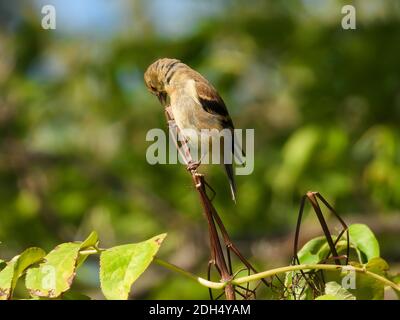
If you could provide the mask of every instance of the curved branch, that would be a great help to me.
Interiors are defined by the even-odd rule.
[[[197,282],[206,287],[213,289],[222,289],[229,283],[227,282],[213,282],[197,276],[175,265],[165,261],[158,258],[153,258],[153,262],[161,266],[174,272],[180,273],[184,276],[189,278]]]
[[[345,266],[322,264],[306,264],[289,266],[276,268],[247,276],[242,277],[225,282],[212,282],[197,276],[174,265],[155,257],[154,262],[172,271],[177,272],[197,282],[206,287],[214,289],[222,289],[229,284],[238,285],[258,280],[272,276],[292,271],[305,270],[330,270],[332,271],[337,270],[348,271],[350,267],[353,270],[358,273],[362,273],[370,277],[375,279],[399,292],[400,292],[400,286],[380,275],[367,270],[363,268],[346,265]]]

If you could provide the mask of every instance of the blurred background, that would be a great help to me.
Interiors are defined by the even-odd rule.
[[[227,104],[236,128],[255,128],[255,169],[252,175],[237,177],[239,195],[237,205],[232,203],[224,173],[218,166],[207,169],[207,179],[217,192],[214,202],[232,238],[242,251],[260,270],[289,264],[300,198],[309,190],[318,191],[331,203],[348,223],[367,223],[375,233],[381,245],[381,256],[390,263],[393,272],[400,269],[400,2],[396,0],[328,1],[237,1],[153,0],[149,1],[61,0],[10,1],[0,0],[0,258],[9,259],[29,246],[40,246],[48,251],[61,242],[84,239],[93,229],[99,233],[102,247],[141,241],[166,231],[168,236],[159,253],[160,257],[204,277],[209,257],[206,223],[190,177],[182,165],[151,165],[146,162],[146,150],[151,143],[145,140],[148,129],[166,127],[163,111],[156,98],[148,93],[143,82],[143,74],[148,65],[161,56],[178,58],[204,74],[218,89]],[[207,290],[185,278],[152,265],[132,288],[132,299],[175,299],[208,298]],[[91,258],[79,271],[74,287],[96,299],[101,299],[96,258]],[[302,228],[301,243],[323,233],[308,206]],[[357,30],[343,30],[341,8],[345,3],[356,6]],[[50,3],[56,7],[56,30],[45,30],[41,28],[42,6]]]

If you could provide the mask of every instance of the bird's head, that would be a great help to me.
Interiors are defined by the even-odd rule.
[[[148,67],[144,75],[145,83],[149,91],[153,94],[157,96],[160,102],[164,106],[166,106],[168,94],[167,93],[167,88],[177,65],[181,64],[180,60],[167,58],[163,58],[157,60]]]

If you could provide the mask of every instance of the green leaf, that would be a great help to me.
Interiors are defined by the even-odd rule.
[[[108,299],[121,299],[126,300],[130,291],[131,286],[137,279],[147,268],[152,261],[166,235],[167,234],[161,234],[143,242],[118,246],[108,249],[101,253],[100,260],[100,276],[101,288],[105,297]]]
[[[378,280],[374,279],[367,275],[362,273],[357,273],[356,278],[356,289],[348,289],[352,294],[356,296],[357,300],[382,300],[384,297],[384,284]],[[372,258],[365,266],[366,270],[377,274],[386,277],[386,272],[389,268],[388,264],[381,258]]]
[[[365,269],[379,275],[386,277],[386,272],[390,266],[381,258],[373,258],[368,264],[362,265],[355,262],[351,262],[348,271],[337,272],[328,271],[324,272],[324,278],[327,282],[334,281],[340,284],[344,285],[343,280],[348,284],[355,287],[346,288],[348,292],[355,296],[357,300],[380,300],[384,298],[384,284],[380,281],[375,279],[370,276],[360,272],[351,271],[351,266]],[[352,276],[355,276],[353,285],[350,281]],[[344,278],[347,277],[347,280]]]
[[[14,257],[0,273],[0,300],[10,299],[18,280],[25,270],[30,266],[40,261],[44,257],[46,253],[40,248],[33,247],[27,249],[20,255]]]
[[[38,267],[29,269],[26,278],[26,287],[31,295],[36,296],[55,298],[70,288],[73,279],[75,275],[75,268],[80,248],[80,243],[64,243],[59,245],[48,254],[45,258],[45,262]]]
[[[315,300],[342,300],[337,297],[333,295],[327,294],[323,295],[322,295],[316,298]]]
[[[380,251],[379,244],[375,236],[368,226],[361,224],[352,224],[349,228],[350,241],[353,247],[357,249],[362,252],[366,259],[366,261],[361,261],[361,263],[366,263],[372,259],[380,256]]]
[[[10,298],[12,294],[12,284],[13,280],[16,261],[14,259],[19,257],[20,256],[16,256],[13,260],[10,261],[7,265],[0,273],[0,300],[6,300]]]
[[[290,286],[291,290],[287,290],[287,295],[285,298],[288,300],[307,300],[312,299],[313,292],[312,291],[306,280],[302,275],[300,271],[292,271],[286,273],[285,278],[284,287],[289,288]]]
[[[326,240],[325,236],[321,236],[310,240],[298,251],[298,256],[300,264],[316,264],[323,260],[327,257],[329,251],[329,247]],[[302,300],[307,299],[312,299],[312,290],[308,285],[306,280],[301,275],[301,271],[297,271],[293,272],[287,272],[285,279],[285,287],[292,286],[294,281],[296,283],[295,287],[291,290],[289,294],[288,299],[298,299]],[[293,281],[293,277],[299,278],[300,280]],[[294,295],[291,292],[293,289]],[[306,288],[304,291],[304,286]]]
[[[92,231],[88,237],[82,242],[80,250],[84,250],[90,247],[97,248],[99,242],[98,235],[95,231]],[[82,265],[87,258],[89,256],[85,255],[80,255],[79,257],[78,255],[77,268],[78,268]]]
[[[366,225],[360,224],[354,224],[349,227],[350,243],[351,245],[357,252],[361,252],[361,255],[364,256],[366,261],[360,261],[365,263],[374,258],[379,256],[379,245],[377,240],[371,230]],[[298,256],[301,264],[311,264],[318,263],[326,258],[330,250],[325,237],[321,236],[322,237],[317,237],[307,242],[298,253]],[[336,246],[337,251],[339,252],[346,249],[346,242],[341,240]],[[336,236],[332,236],[333,241],[336,241]]]
[[[4,260],[0,259],[0,272],[6,265],[6,264]]]
[[[5,261],[4,260],[0,259],[0,270],[5,267]],[[1,240],[0,243],[1,245]]]
[[[329,251],[329,247],[327,244],[326,238],[323,236],[317,237],[307,242],[302,248],[302,249],[298,251],[298,257],[301,264],[314,264],[318,263],[322,260],[325,259]]]
[[[93,246],[97,244],[98,238],[96,233],[92,232],[86,240],[82,242],[72,242],[60,244],[45,257],[45,262],[38,267],[29,269],[26,278],[26,286],[29,292],[33,296],[55,298],[60,296],[61,294],[69,289],[75,276],[78,263],[79,251],[90,246]]]
[[[367,276],[363,274],[360,274],[358,284],[361,288],[366,290],[361,290],[357,298],[359,299],[363,299],[384,300],[384,284],[377,280]],[[366,266],[367,271],[369,271],[385,277],[386,277],[386,273],[389,267],[386,261],[378,257],[370,259]]]
[[[332,282],[327,282],[325,285],[325,294],[329,296],[333,296],[340,300],[354,300],[357,298],[348,291],[337,283],[338,282],[330,281]]]
[[[99,241],[97,232],[93,231],[92,231],[86,239],[82,242],[81,247],[82,250],[87,248],[90,247],[95,247],[97,246]]]
[[[399,285],[400,285],[400,273],[397,274],[393,275],[392,275],[388,277],[389,279],[390,280],[395,283]],[[397,296],[397,297],[400,301],[400,292],[396,290],[393,289],[393,290]]]

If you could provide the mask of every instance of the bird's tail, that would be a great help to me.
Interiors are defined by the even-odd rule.
[[[236,186],[234,178],[234,174],[233,165],[231,164],[225,164],[224,166],[229,182],[232,196],[232,200],[236,203]]]

